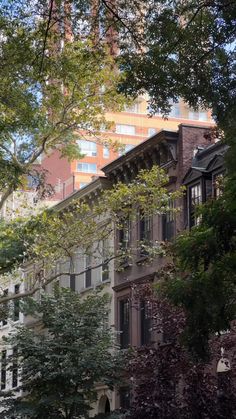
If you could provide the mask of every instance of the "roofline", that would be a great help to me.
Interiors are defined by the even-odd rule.
[[[81,189],[78,190],[74,192],[70,195],[55,205],[55,206],[51,207],[52,210],[56,210],[57,211],[66,208],[73,200],[77,199],[81,199],[89,195],[89,194],[102,187],[106,187],[110,186],[110,182],[107,178],[103,176],[99,176],[99,177],[95,179],[87,185]]]
[[[173,140],[177,140],[178,136],[178,130],[163,130],[165,129],[161,130],[157,133],[148,138],[133,148],[107,165],[103,166],[101,170],[103,170],[105,174],[108,173],[112,170],[119,166],[133,155],[134,156],[139,153],[149,145],[153,143],[155,144],[158,139],[158,142],[165,139]]]
[[[203,129],[212,129],[216,124],[213,122],[211,125],[201,125],[185,123],[180,123],[178,126],[179,128],[182,127],[194,128]],[[209,124],[209,121],[201,121],[204,122],[207,124],[207,123]]]

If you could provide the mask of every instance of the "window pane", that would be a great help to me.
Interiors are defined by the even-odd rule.
[[[135,126],[130,125],[116,124],[116,133],[121,134],[135,135]]]
[[[142,300],[140,306],[141,326],[141,345],[146,345],[150,343],[151,343],[151,330],[152,322],[151,303],[147,301]]]
[[[139,232],[140,247],[140,254],[141,256],[145,256],[148,255],[148,249],[144,248],[147,246],[151,246],[152,228],[151,229],[152,220],[150,216],[143,215],[142,212],[140,215]]]
[[[202,201],[201,186],[200,182],[199,184],[193,186],[189,188],[189,213],[190,227],[199,224],[200,220],[200,217],[195,215],[196,208]]]
[[[97,165],[94,163],[89,163],[81,162],[83,163],[78,163],[77,165],[77,169],[79,172],[90,173],[97,173]]]
[[[109,148],[104,146],[103,149],[103,157],[105,158],[109,158],[110,156],[110,152]]]
[[[155,128],[149,128],[148,131],[148,136],[150,136],[154,135],[157,131]]]
[[[88,156],[97,156],[97,144],[93,142],[85,140],[79,140],[78,142],[80,149],[82,153]]]
[[[123,155],[135,147],[135,145],[131,144],[126,144],[121,150],[120,149],[118,153],[120,157],[122,155]]]
[[[102,281],[107,281],[109,278],[109,264],[108,260],[109,256],[109,243],[107,239],[104,239],[102,242]]]
[[[129,305],[129,300],[128,299],[120,301],[120,333],[121,331],[120,338],[120,342],[121,348],[127,348],[130,342],[129,327],[129,320],[130,316],[129,311],[130,310]]]
[[[91,287],[92,283],[92,276],[91,261],[91,257],[90,255],[86,255],[85,262],[85,266],[86,270],[85,275],[85,288],[87,288]]]
[[[20,299],[16,299],[15,301],[14,299],[13,305],[14,303],[13,314],[13,319],[14,321],[18,321],[19,320],[20,306]],[[18,283],[14,288],[15,294],[18,294],[19,292],[20,286]]]
[[[18,353],[17,348],[14,348],[13,350],[13,354],[12,371],[12,388],[17,387],[18,383]]]
[[[135,113],[139,113],[139,103],[134,103],[129,106],[125,106],[125,112]]]
[[[83,188],[89,184],[86,182],[80,182],[80,188]]]
[[[1,363],[1,390],[4,390],[6,387],[6,350],[4,350],[3,352],[2,350]]]

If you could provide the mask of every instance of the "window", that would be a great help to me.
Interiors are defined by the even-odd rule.
[[[130,245],[131,231],[131,223],[129,217],[127,217],[126,220],[124,220],[122,227],[119,231],[119,245],[122,250],[126,250],[128,249]]]
[[[122,227],[118,232],[119,247],[122,253],[122,257],[121,264],[124,265],[128,264],[129,257],[128,253],[130,245],[131,239],[131,222],[129,217],[127,217],[126,220],[124,220]]]
[[[130,330],[129,332],[130,324],[130,304],[128,299],[126,299],[121,301],[120,302],[120,345],[122,349],[127,348],[130,342]]]
[[[126,153],[135,147],[135,145],[131,144],[126,144],[121,150],[120,149],[118,153],[119,155],[120,156]]]
[[[79,140],[78,142],[79,148],[80,146],[81,153],[87,156],[96,157],[97,155],[97,144],[91,141],[83,140]]]
[[[87,186],[89,184],[86,182],[80,182],[80,189],[81,189]]]
[[[13,310],[13,319],[14,321],[18,321],[19,320],[20,306],[20,299],[16,299],[15,301],[14,299],[13,305],[14,303]],[[20,285],[18,284],[16,284],[14,288],[14,290],[15,294],[19,294],[20,289]]]
[[[102,281],[107,281],[109,278],[109,265],[108,261],[109,251],[109,244],[107,239],[106,239],[102,241]]]
[[[173,103],[171,107],[171,110],[169,114],[170,117],[174,117],[176,118],[180,117],[180,104],[178,103]]]
[[[73,291],[75,291],[76,282],[76,278],[75,274],[70,274],[70,289]]]
[[[125,409],[123,410],[128,410],[130,407],[130,392],[129,387],[121,387],[119,391],[120,401],[120,408]]]
[[[9,306],[8,302],[4,303],[3,304],[3,317],[2,324],[3,326],[7,324],[9,322],[7,321],[8,317]],[[3,293],[3,297],[7,297],[8,293],[8,289],[5,289]]]
[[[116,124],[116,133],[120,134],[135,135],[135,126],[131,125]]]
[[[150,216],[140,213],[139,230],[139,238],[141,247],[140,250],[140,255],[143,256],[147,256],[148,254],[148,249],[145,247],[150,246],[152,234],[152,220]]]
[[[169,208],[169,211],[165,214],[162,215],[162,239],[168,241],[172,239],[174,235],[174,211],[173,213],[174,206],[174,202],[171,200],[170,199],[168,204]]]
[[[219,173],[213,176],[213,190],[214,198],[218,199],[222,194],[223,192],[223,174],[221,173]]]
[[[152,333],[151,327],[152,323],[151,310],[151,303],[148,301],[142,300],[140,304],[140,310],[141,330],[141,345],[146,345],[150,343],[151,343],[151,337]]]
[[[148,128],[148,136],[152,136],[152,135],[156,134],[157,130],[154,128]]]
[[[105,158],[109,158],[110,156],[110,151],[108,147],[104,146],[103,149],[103,157]]]
[[[189,119],[195,120],[206,121],[207,121],[207,112],[203,111],[198,111],[190,110],[189,113]]]
[[[6,365],[7,361],[6,357],[7,353],[5,349],[3,352],[2,350],[1,361],[1,390],[4,390],[6,387]]]
[[[200,220],[200,217],[195,215],[196,209],[196,208],[202,201],[202,199],[201,186],[199,182],[198,184],[193,186],[189,188],[189,221],[190,227],[199,224]]]
[[[124,112],[135,113],[139,113],[139,103],[137,102],[135,103],[134,103],[129,106],[125,106],[124,110],[126,111]]]
[[[12,386],[13,388],[17,387],[18,383],[18,353],[17,348],[14,348],[13,350],[12,367]]]
[[[88,163],[82,162],[77,164],[77,168],[78,172],[91,173],[97,173],[97,165],[94,163]]]
[[[92,283],[92,277],[91,260],[91,255],[86,255],[85,262],[85,270],[86,268],[85,277],[85,288],[87,288],[91,287]]]

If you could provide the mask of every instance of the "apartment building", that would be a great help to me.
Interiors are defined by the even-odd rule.
[[[75,191],[84,187],[96,176],[103,176],[102,167],[106,165],[121,155],[125,153],[162,129],[171,130],[177,130],[180,123],[187,123],[193,125],[197,124],[204,127],[214,124],[212,120],[210,111],[201,110],[197,111],[192,110],[181,100],[177,103],[172,103],[171,107],[171,111],[167,119],[163,119],[162,115],[157,114],[152,117],[148,117],[148,103],[146,97],[138,97],[133,104],[128,107],[122,112],[111,112],[106,114],[106,120],[112,122],[112,128],[108,131],[102,131],[100,134],[101,141],[92,138],[84,139],[78,139],[82,154],[86,157],[78,161],[68,162],[66,158],[61,158],[59,152],[55,151],[42,157],[42,168],[48,170],[48,181],[55,189],[55,194],[53,199],[57,201],[63,199]],[[106,140],[120,144],[121,148],[118,151],[103,145]]]

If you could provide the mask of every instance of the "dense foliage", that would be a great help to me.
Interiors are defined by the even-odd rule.
[[[24,305],[25,314],[35,316],[31,327],[19,326],[7,339],[7,343],[17,348],[18,357],[21,361],[20,378],[17,389],[12,393],[3,393],[4,399],[1,403],[0,418],[9,418],[12,414],[16,418],[21,418],[26,414],[31,418],[64,418],[69,419],[87,417],[92,402],[96,400],[96,383],[101,382],[111,388],[119,379],[121,366],[118,354],[114,345],[114,337],[108,325],[108,314],[109,298],[107,294],[101,295],[94,293],[84,299],[76,293],[63,289],[55,289],[54,295],[41,295],[40,301],[30,300]],[[23,390],[22,395],[15,400],[14,395],[17,390]],[[8,359],[10,371],[11,369],[12,356]]]
[[[2,298],[1,302],[14,298],[20,298],[27,295],[31,295],[41,287],[45,288],[48,284],[63,274],[70,275],[70,269],[59,273],[56,269],[58,261],[64,260],[73,261],[74,254],[79,248],[81,260],[84,260],[84,254],[93,257],[93,267],[99,266],[103,257],[102,243],[110,238],[115,228],[120,229],[124,228],[127,217],[136,219],[138,206],[142,212],[142,216],[177,211],[169,204],[181,195],[181,191],[169,192],[166,186],[168,177],[165,171],[155,165],[151,170],[144,170],[140,172],[136,179],[128,184],[119,183],[109,189],[102,191],[95,202],[91,202],[89,195],[87,199],[79,200],[74,199],[66,208],[62,209],[56,207],[45,211],[36,216],[27,218],[20,218],[8,223],[1,223],[0,228],[1,235],[0,252],[0,272],[6,276],[6,281],[15,273],[17,279],[21,281],[22,271],[18,269],[22,262],[30,262],[35,274],[43,269],[43,273],[39,278],[36,274],[31,288],[23,294],[11,295]],[[115,254],[113,244],[106,249],[106,259],[108,263],[111,259],[121,260],[125,255],[121,247]],[[163,251],[157,242],[156,246],[152,246],[150,250],[150,258]],[[132,260],[136,253],[137,248],[128,254]],[[81,272],[72,272],[76,275],[81,275]],[[143,243],[137,243],[137,247],[141,247]]]
[[[0,166],[1,170],[0,189],[1,197],[0,208],[11,193],[18,188],[23,188],[34,179],[35,189],[42,178],[42,171],[35,166],[42,153],[47,153],[55,149],[59,150],[61,155],[69,159],[80,157],[79,138],[88,136],[95,139],[101,126],[106,126],[104,114],[107,110],[115,109],[119,110],[121,105],[124,101],[118,93],[116,87],[121,75],[114,71],[114,65],[113,60],[105,46],[100,44],[95,46],[89,34],[84,40],[78,35],[73,37],[69,36],[70,27],[66,15],[62,9],[62,2],[44,1],[29,2],[26,6],[24,2],[6,2],[2,0],[0,4],[0,24],[1,40],[0,57],[1,61],[0,78],[0,110],[1,114],[0,129],[1,136],[0,147]]]
[[[186,348],[182,346],[181,338],[186,319],[182,310],[171,305],[168,300],[159,297],[149,284],[138,286],[134,291],[135,299],[132,303],[138,305],[140,300],[147,302],[151,310],[152,328],[152,333],[157,339],[157,344],[134,349],[127,367],[130,379],[131,405],[128,417],[134,419],[158,418],[163,419],[177,418],[179,419],[226,418],[234,419],[236,412],[235,385],[235,355],[234,351],[236,335],[234,326],[231,331],[223,336],[212,336],[210,343],[210,356],[208,362],[197,361],[192,358]],[[220,358],[220,349],[222,345],[226,350],[225,356],[231,360],[231,372],[215,374],[217,363]]]

